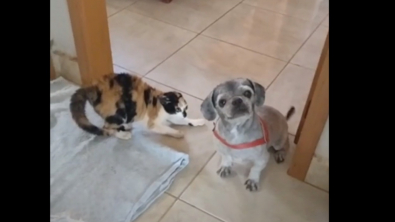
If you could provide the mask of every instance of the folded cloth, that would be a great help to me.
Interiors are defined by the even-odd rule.
[[[69,109],[69,101],[72,94],[78,87],[61,78],[51,81],[50,100],[50,208],[51,222],[126,222],[133,221],[142,213],[160,196],[169,188],[175,177],[189,162],[188,155],[154,142],[147,136],[138,131],[134,132],[130,140],[123,140],[113,137],[100,137],[89,134],[79,129],[72,119]],[[91,122],[98,126],[102,125],[103,121],[93,110],[91,106],[86,104],[86,113]]]

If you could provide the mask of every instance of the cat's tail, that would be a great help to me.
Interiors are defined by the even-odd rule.
[[[293,105],[288,111],[286,115],[287,116],[285,116],[287,121],[294,115],[295,111],[295,107]]]
[[[85,107],[87,100],[96,101],[101,99],[97,98],[100,97],[100,93],[95,85],[90,87],[87,87],[78,89],[72,96],[70,102],[70,106],[69,106],[72,117],[78,126],[85,131],[95,135],[108,135],[112,134],[112,131],[104,129],[99,128],[91,123],[88,119],[85,113]]]

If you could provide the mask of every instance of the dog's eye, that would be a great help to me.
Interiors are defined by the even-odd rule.
[[[250,91],[249,92],[248,90],[244,92],[243,95],[248,98],[251,98],[252,95]]]
[[[220,101],[219,99],[219,105],[221,108],[226,104],[226,100],[225,99],[221,99]]]

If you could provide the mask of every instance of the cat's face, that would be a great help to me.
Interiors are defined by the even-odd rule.
[[[167,113],[171,115],[181,115],[185,118],[187,116],[187,112],[188,106],[186,101],[183,97],[181,93],[173,91],[169,92],[167,92],[163,94],[159,97],[159,100],[162,105]]]

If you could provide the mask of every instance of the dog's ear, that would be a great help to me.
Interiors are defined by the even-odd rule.
[[[207,121],[212,121],[216,118],[217,114],[214,105],[215,105],[214,96],[214,89],[206,98],[201,105],[200,109],[205,119],[209,120]]]
[[[159,101],[162,105],[166,105],[166,104],[170,103],[170,98],[165,94],[160,95],[158,97]]]
[[[265,98],[265,88],[260,84],[256,82],[252,81],[248,79],[247,79],[249,82],[254,92],[255,96],[255,100],[254,102],[256,106],[260,106],[264,104]]]

